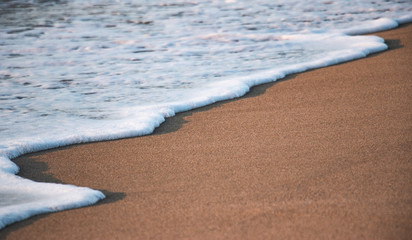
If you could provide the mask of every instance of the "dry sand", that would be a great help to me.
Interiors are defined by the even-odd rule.
[[[169,119],[153,135],[129,139],[72,146],[24,156],[15,160],[21,168],[21,175],[38,181],[61,182],[103,190],[108,198],[95,206],[38,216],[5,228],[0,232],[0,238],[15,239],[323,239],[412,239],[412,24],[397,29],[376,34],[387,40],[391,50],[363,59],[290,76],[285,81],[256,87],[245,97],[186,112]]]

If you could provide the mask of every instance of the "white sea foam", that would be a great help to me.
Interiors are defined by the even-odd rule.
[[[0,225],[0,229],[9,224],[37,214],[90,205],[105,197],[100,191],[62,184],[39,183],[17,177],[18,167],[9,160],[26,153],[78,143],[115,139],[149,134],[167,118],[180,112],[207,105],[219,101],[243,96],[253,86],[277,80],[287,75],[364,57],[371,53],[382,51],[386,49],[383,39],[372,36],[350,36],[395,28],[398,24],[412,21],[411,3],[392,1],[379,3],[363,0],[350,5],[345,1],[271,1],[267,0],[255,1],[168,1],[158,4],[147,1],[74,1],[60,3],[39,3],[35,1],[25,1],[25,8],[19,7],[19,0],[0,4],[0,58]]]
[[[9,174],[4,172],[0,172],[0,179],[2,184],[0,190],[0,213],[1,219],[0,224],[0,228],[17,221],[22,220],[37,214],[48,212],[58,211],[92,204],[105,197],[101,192],[87,188],[66,185],[47,183],[39,183],[18,177],[13,174]]]

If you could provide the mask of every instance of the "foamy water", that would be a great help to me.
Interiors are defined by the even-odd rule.
[[[356,36],[352,35],[390,29],[412,20],[412,1],[300,1],[278,0],[242,1],[238,0],[152,1],[137,0],[119,1],[20,1],[0,2],[0,228],[36,214],[90,205],[105,197],[101,192],[86,188],[60,184],[38,183],[15,176],[19,168],[9,160],[25,153],[77,143],[113,139],[149,134],[168,117],[180,112],[223,100],[242,96],[254,85],[275,81],[286,75],[364,57],[387,48],[382,39],[374,36]]]

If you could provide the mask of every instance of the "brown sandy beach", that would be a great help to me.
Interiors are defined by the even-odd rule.
[[[23,156],[14,160],[21,168],[21,176],[39,181],[60,182],[102,190],[108,197],[99,204],[89,207],[37,216],[7,227],[0,231],[0,238],[13,239],[412,239],[412,24],[392,30],[375,34],[385,38],[391,50],[360,60],[289,76],[285,81],[255,87],[245,97],[182,113],[168,120],[152,135],[128,139],[72,146]]]

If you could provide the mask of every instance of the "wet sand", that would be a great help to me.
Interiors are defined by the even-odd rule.
[[[72,146],[23,156],[14,160],[21,168],[20,175],[37,181],[60,182],[102,190],[108,197],[100,203],[90,207],[37,216],[7,227],[0,232],[0,238],[15,239],[409,239],[412,235],[412,24],[392,30],[375,34],[385,38],[390,50],[360,60],[289,76],[284,81],[255,87],[245,97],[182,113],[168,120],[150,136]]]

